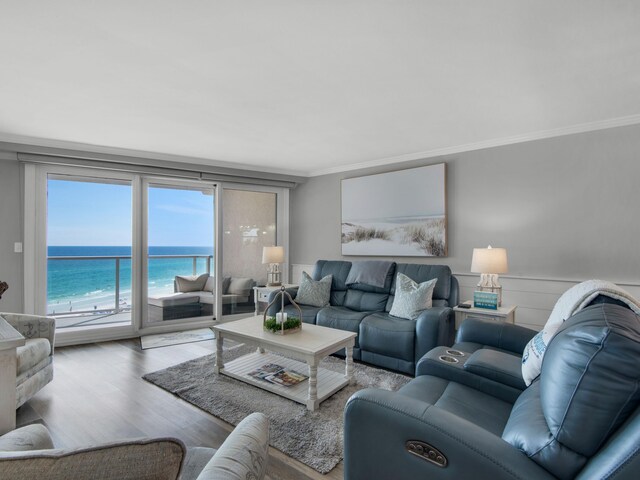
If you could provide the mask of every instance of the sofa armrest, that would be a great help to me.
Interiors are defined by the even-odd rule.
[[[47,428],[40,424],[33,424],[8,432],[0,437],[0,452],[12,452],[38,450],[54,449],[53,441]]]
[[[422,312],[416,319],[416,331],[414,351],[415,363],[429,351],[437,346],[443,345],[450,346],[453,340],[454,334],[455,319],[453,310],[449,307],[433,307]]]
[[[267,311],[268,315],[274,315],[280,311],[281,305],[279,301],[275,304]],[[284,290],[289,293],[294,300],[296,296],[299,287],[289,287]],[[269,293],[268,299],[268,303],[272,302],[275,297],[280,290],[275,290]],[[284,306],[291,304],[288,297],[284,294]]]
[[[517,449],[495,435],[453,414],[425,402],[400,394],[383,390],[365,389],[354,394],[349,400],[345,408],[344,445],[344,480],[360,480],[375,478],[413,478],[452,479],[471,478],[551,480],[555,478]],[[446,460],[446,467],[432,463],[407,450],[408,441],[417,441],[426,443],[438,450]]]
[[[256,412],[243,419],[227,438],[211,460],[207,464],[197,478],[197,480],[242,480],[249,479],[261,480],[265,477],[268,461],[269,435],[269,420],[264,414]]]
[[[13,313],[6,313],[0,312],[0,316],[4,318],[8,323],[27,339],[34,338],[47,338],[51,345],[51,354],[53,355],[54,342],[55,336],[55,318],[51,317]]]
[[[467,342],[477,343],[512,352],[522,356],[526,344],[538,333],[534,330],[508,323],[476,318],[469,318],[461,324],[456,337],[456,343]]]
[[[156,480],[174,480],[178,478],[186,450],[184,444],[179,440],[171,438],[131,440],[108,444],[68,450],[51,449],[11,452],[0,452],[0,470],[2,477],[20,480],[43,478],[43,472],[46,472],[46,478],[59,479],[90,480],[101,479],[136,480],[144,478],[152,478]]]

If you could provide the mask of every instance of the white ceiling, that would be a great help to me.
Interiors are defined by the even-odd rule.
[[[25,139],[34,143],[60,145],[69,142],[182,156],[189,161],[216,164],[221,162],[297,174],[317,174],[390,161],[424,157],[436,153],[621,124],[640,123],[640,1],[604,0],[465,0],[355,0],[225,1],[203,0],[55,0],[0,0],[0,140]]]

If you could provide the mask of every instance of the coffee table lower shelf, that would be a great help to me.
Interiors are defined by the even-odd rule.
[[[255,352],[225,363],[220,373],[305,405],[309,406],[309,379],[303,381],[296,385],[288,387],[275,384],[262,380],[256,379],[248,374],[268,363],[278,364],[287,370],[291,370],[309,376],[309,369],[306,363],[273,354]],[[350,383],[345,375],[322,368],[317,368],[317,404],[321,402]]]

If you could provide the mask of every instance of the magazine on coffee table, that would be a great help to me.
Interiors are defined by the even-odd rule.
[[[272,383],[288,387],[296,385],[309,377],[293,370],[287,370],[283,367],[277,364],[266,364],[261,367],[253,371],[249,372],[249,375],[255,378],[263,380]]]

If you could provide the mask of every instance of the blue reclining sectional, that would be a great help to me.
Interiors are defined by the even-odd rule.
[[[383,288],[362,283],[346,284],[353,262],[318,260],[310,277],[317,281],[328,275],[332,275],[330,306],[316,307],[301,305],[303,322],[350,331],[357,333],[353,355],[354,359],[413,375],[417,361],[433,348],[439,345],[451,345],[454,337],[454,313],[452,309],[458,302],[458,283],[448,266],[434,265],[393,263],[386,273]],[[421,283],[436,278],[437,282],[433,294],[433,307],[426,310],[415,320],[403,319],[389,315],[394,299],[397,273],[402,273],[416,282]],[[285,305],[285,311],[290,314],[298,314],[293,305]],[[274,314],[281,306],[273,305],[268,314]],[[295,299],[296,288],[288,290]],[[272,292],[268,301],[273,301],[276,292]]]
[[[526,343],[537,332],[513,325],[477,320],[465,320],[452,347],[437,347],[424,356],[417,366],[415,378],[396,392],[374,389],[360,390],[352,396],[345,407],[344,448],[345,453],[344,480],[415,478],[444,479],[574,479],[584,480],[605,479],[628,480],[640,478],[640,324],[640,316],[618,302],[605,299],[584,309],[566,321],[547,347],[539,377],[526,387],[520,371],[521,355]]]

